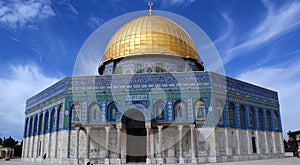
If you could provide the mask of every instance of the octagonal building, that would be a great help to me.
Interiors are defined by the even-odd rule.
[[[171,20],[160,16],[152,15],[138,17],[128,22],[115,32],[106,47],[103,60],[98,69],[99,75],[95,76],[88,76],[66,77],[48,88],[27,100],[26,104],[22,159],[27,161],[38,162],[47,162],[73,164],[85,164],[89,162],[96,164],[119,164],[134,163],[159,164],[197,164],[201,163],[276,158],[284,156],[281,119],[277,92],[273,91],[212,72],[204,70],[204,64],[200,61],[197,49],[193,40],[183,28]]]

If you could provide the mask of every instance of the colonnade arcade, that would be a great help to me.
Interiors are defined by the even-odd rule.
[[[132,162],[145,162],[149,164],[154,161],[159,164],[162,164],[166,158],[174,159],[174,162],[178,162],[181,164],[185,164],[184,153],[188,152],[189,157],[191,158],[192,162],[196,163],[195,138],[194,132],[195,128],[195,125],[191,123],[185,123],[173,125],[168,124],[160,125],[145,121],[144,113],[136,109],[130,109],[123,114],[121,122],[117,122],[116,124],[106,125],[101,124],[95,125],[75,125],[76,135],[75,153],[74,157],[77,161],[80,159],[85,159],[85,161],[95,161],[95,159],[104,158],[104,164],[118,164]],[[163,140],[163,133],[167,128],[173,131],[172,136],[177,140],[173,141]],[[87,146],[85,148],[85,154],[80,158],[79,154],[81,145]],[[85,136],[85,144],[80,144],[79,140],[81,135]],[[188,148],[183,148],[183,140],[190,142]],[[105,151],[102,155],[94,154],[99,151],[95,148],[100,148]],[[175,153],[174,147],[172,154],[167,150],[175,146],[178,153]],[[96,133],[101,131],[102,135],[101,137]],[[101,141],[101,138],[106,139]]]

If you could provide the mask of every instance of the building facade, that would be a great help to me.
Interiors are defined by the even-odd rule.
[[[208,71],[204,71],[203,63],[199,61],[197,49],[192,39],[187,32],[177,24],[168,19],[150,14],[133,20],[121,27],[113,36],[107,46],[103,61],[98,70],[99,76],[66,77],[38,94],[27,100],[22,159],[29,161],[42,161],[73,164],[82,164],[89,161],[95,164],[121,164],[139,162],[163,164],[176,164],[216,162],[284,157],[284,152],[280,112],[277,92],[273,91],[215,73]],[[46,159],[41,158],[46,154]]]

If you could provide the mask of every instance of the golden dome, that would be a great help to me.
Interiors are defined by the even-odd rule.
[[[152,16],[143,16],[130,21],[120,28],[113,36],[106,47],[102,64],[108,61],[130,56],[146,55],[168,55],[177,56],[185,58],[190,58],[198,61],[198,53],[194,43],[192,39],[189,35],[184,29],[174,22],[164,17],[156,16],[150,15]]]

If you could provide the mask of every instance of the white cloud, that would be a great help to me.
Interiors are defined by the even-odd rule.
[[[277,91],[278,91],[280,105],[282,122],[283,123],[284,135],[286,138],[286,132],[290,130],[295,130],[299,129],[299,114],[299,110],[300,104],[299,100],[300,96],[300,60],[280,66],[264,67],[242,73],[236,77],[239,79],[248,82]]]
[[[253,50],[265,44],[278,38],[279,37],[292,31],[300,25],[299,17],[300,13],[300,1],[294,1],[283,5],[279,8],[275,8],[271,2],[265,0],[263,3],[267,9],[267,13],[265,18],[251,31],[247,34],[245,34],[246,38],[242,39],[240,43],[235,44],[232,48],[228,50],[224,59],[224,62],[227,63],[238,56],[245,54],[245,52]]]
[[[87,24],[91,29],[95,29],[102,25],[105,21],[104,20],[100,18],[95,16],[91,16],[89,19],[88,17]]]
[[[58,80],[57,78],[47,76],[42,73],[38,66],[34,65],[11,65],[8,69],[6,76],[0,77],[0,87],[1,91],[0,96],[0,132],[1,136],[11,136],[20,140],[23,135],[23,130],[25,117],[24,116],[26,100],[39,92],[44,89]],[[2,73],[5,70],[1,70]]]
[[[22,27],[23,27],[28,24],[38,20],[42,20],[45,19],[50,16],[55,16],[55,13],[51,7],[51,2],[47,0],[37,0],[19,1],[10,0],[6,1],[0,2],[0,23],[2,26],[15,28]]]

